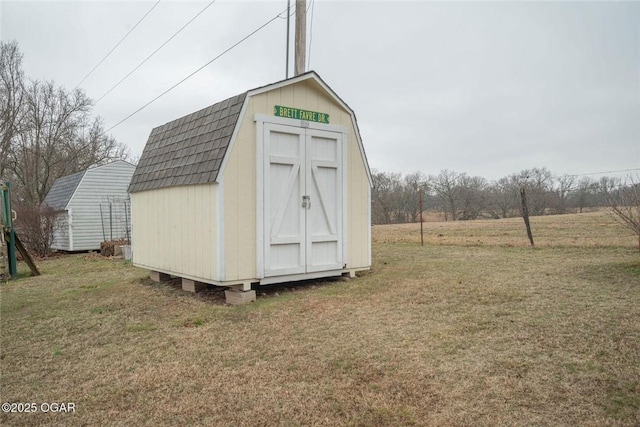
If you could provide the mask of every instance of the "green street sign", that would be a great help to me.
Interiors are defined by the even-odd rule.
[[[280,106],[276,105],[274,108],[274,114],[275,116],[316,122],[322,123],[329,124],[329,115],[324,113],[317,112],[288,107]]]

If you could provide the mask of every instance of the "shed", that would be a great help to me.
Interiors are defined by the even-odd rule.
[[[132,200],[132,240],[134,265],[151,270],[152,279],[161,280],[171,275],[181,277],[183,290],[196,291],[207,284],[231,287],[226,301],[241,303],[256,298],[251,286],[344,275],[354,276],[357,271],[369,269],[371,264],[371,176],[354,112],[314,71],[245,92],[153,129],[142,154],[129,188]]]
[[[52,247],[57,250],[76,251],[99,250],[101,241],[127,238],[130,234],[130,204],[127,189],[136,167],[126,161],[118,160],[107,164],[93,167],[83,171],[57,179],[48,193],[43,202],[56,211],[56,227]]]

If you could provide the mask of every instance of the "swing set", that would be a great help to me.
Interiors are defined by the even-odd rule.
[[[16,212],[12,209],[11,200],[11,187],[9,182],[0,183],[0,274],[0,278],[9,279],[16,279],[18,275],[17,268],[17,252],[19,252],[24,260],[30,268],[32,276],[37,276],[41,274],[30,255],[20,240],[14,228],[13,224],[16,219]]]

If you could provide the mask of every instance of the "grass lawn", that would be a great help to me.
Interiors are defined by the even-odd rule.
[[[211,290],[198,295],[188,294],[169,284],[151,284],[146,272],[121,261],[88,254],[58,257],[38,263],[43,275],[0,285],[1,306],[0,393],[2,402],[75,403],[75,413],[0,413],[0,425],[327,425],[373,426],[448,425],[640,425],[640,258],[635,237],[602,213],[531,218],[536,249],[529,248],[521,219],[425,224],[425,247],[420,246],[419,224],[373,227],[373,269],[358,279],[259,289],[257,303],[240,307],[224,306],[221,292]]]

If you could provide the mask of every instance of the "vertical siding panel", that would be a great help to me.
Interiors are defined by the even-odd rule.
[[[188,231],[188,240],[184,241],[183,259],[182,260],[183,264],[182,268],[194,274],[195,270],[195,262],[194,257],[195,253],[194,248],[194,244],[196,235],[195,210],[195,205],[194,194],[195,190],[194,186],[187,186],[188,196],[187,204],[185,205],[186,211],[183,211],[183,216],[186,221],[186,227],[184,222],[181,217],[180,225],[182,229]]]
[[[70,250],[69,232],[68,211],[64,211],[56,214],[56,225],[57,229],[55,230],[53,239],[52,248],[60,250]]]
[[[240,138],[237,139],[229,158],[228,166],[225,171],[225,181],[224,188],[225,192],[224,199],[225,241],[224,247],[226,267],[225,272],[227,280],[235,280],[238,276],[237,265],[238,267],[238,249],[237,245],[238,239],[239,220],[237,211],[239,194],[238,179],[238,171],[239,167],[237,154],[239,145],[243,143]]]
[[[68,207],[72,212],[72,226],[70,231],[73,235],[73,250],[98,250],[103,239],[102,230],[102,222],[99,205],[103,204],[104,212],[106,239],[110,239],[112,234],[114,239],[126,237],[126,222],[124,218],[124,206],[120,203],[113,205],[113,223],[109,225],[109,209],[107,203],[109,198],[128,199],[127,188],[136,167],[123,161],[117,161],[112,163],[94,168],[87,171],[69,202]]]
[[[205,280],[217,280],[217,271],[215,253],[215,220],[213,212],[216,193],[216,184],[202,184],[204,185],[176,187],[133,193],[133,243],[134,265],[166,272],[177,275],[184,274]]]
[[[289,86],[278,89],[280,93],[280,105],[285,106],[292,107],[296,105],[295,103],[294,96],[294,91],[292,87]]]
[[[199,233],[195,233],[195,235],[191,245],[194,261],[194,274],[201,277],[202,275],[202,240],[204,236],[204,225],[202,219],[202,186],[194,186],[194,229],[199,230]]]
[[[370,227],[368,217],[369,213],[368,202],[368,192],[370,191],[365,167],[360,151],[355,138],[355,134],[349,134],[350,141],[349,154],[350,159],[349,166],[350,170],[349,175],[350,186],[352,190],[349,197],[350,211],[350,232],[348,244],[349,244],[351,267],[366,267],[369,265],[368,258],[369,244],[368,229]]]
[[[183,187],[181,190],[177,187],[172,187],[168,194],[170,198],[164,197],[164,207],[165,223],[168,223],[168,227],[162,227],[166,230],[170,231],[170,236],[174,238],[174,243],[165,234],[165,247],[169,247],[175,245],[177,249],[173,257],[170,250],[164,255],[170,257],[170,262],[174,271],[184,271],[182,268],[182,259],[185,248],[185,240],[183,236],[189,236],[185,233],[181,233],[180,224],[183,220],[182,215],[175,218],[173,217],[176,212],[175,207],[180,204],[183,210],[187,208],[186,203],[188,200],[189,187]],[[185,196],[183,201],[179,199],[180,195]]]
[[[281,105],[283,104],[281,96],[281,92],[279,89],[277,90],[270,91],[265,94],[259,95],[265,97],[267,102],[267,111],[263,112],[263,114],[273,115],[273,109],[275,105]]]
[[[210,199],[206,196],[211,190],[203,185],[201,194],[202,206],[202,222],[203,226],[202,233],[202,238],[200,247],[201,255],[201,276],[211,277],[211,259],[207,258],[207,255],[211,253],[215,243],[212,233],[211,224],[211,206]]]
[[[247,115],[246,118],[252,119],[256,113],[269,114],[273,114],[273,109],[269,113],[265,113],[268,109],[266,96],[259,95],[249,98],[248,107],[247,111],[251,110],[251,116]]]
[[[173,233],[173,229],[168,217],[168,213],[169,203],[172,197],[173,188],[168,188],[165,195],[158,192],[153,192],[151,198],[155,200],[160,208],[160,212],[155,213],[160,221],[161,225],[155,229],[155,242],[163,248],[166,248],[169,240],[164,238]],[[158,248],[156,250],[162,252],[163,265],[168,265],[170,270],[175,271],[177,266],[176,263],[177,257],[170,257],[170,251],[164,251]],[[174,245],[181,250],[178,239]]]
[[[179,271],[192,271],[185,267],[185,256],[188,252],[189,248],[189,242],[191,241],[192,237],[189,218],[191,212],[189,204],[190,202],[190,194],[192,190],[190,186],[186,186],[184,189],[184,201],[181,205],[181,209],[178,216],[171,219],[172,226],[174,229],[173,234],[176,235],[184,234],[185,238],[180,238],[180,250],[177,256],[177,263],[175,268]],[[180,191],[179,187],[174,187],[174,193]],[[177,213],[175,209],[171,209],[171,213]]]
[[[218,268],[216,268],[218,260],[218,245],[220,237],[220,234],[217,228],[217,220],[216,216],[217,208],[217,201],[219,186],[216,184],[211,187],[211,191],[208,192],[210,199],[209,198],[210,207],[209,218],[211,230],[211,244],[209,247],[211,251],[209,256],[207,256],[211,272],[210,277],[219,278]]]
[[[238,206],[238,214],[241,219],[238,245],[240,252],[238,271],[240,276],[248,277],[250,276],[255,277],[255,233],[256,193],[255,189],[256,185],[256,166],[255,123],[251,120],[246,126],[242,136],[243,143],[239,152],[239,158],[244,166],[239,171],[239,192],[241,197]]]
[[[164,223],[164,206],[157,193],[152,192],[150,193],[143,193],[147,202],[146,206],[145,215],[140,222],[148,222],[154,225],[149,228],[149,233],[141,236],[144,236],[147,245],[149,256],[153,259],[161,256],[164,242],[161,238],[160,230]],[[155,215],[148,213],[155,212]],[[165,261],[163,258],[162,260],[163,264]]]
[[[195,237],[194,211],[193,196],[194,190],[193,186],[185,186],[187,199],[186,202],[182,207],[181,216],[176,220],[179,231],[177,232],[184,232],[188,238],[182,240],[182,248],[180,256],[180,263],[179,268],[183,271],[188,271],[193,275],[195,263],[192,263],[193,257],[193,241]]]
[[[224,174],[224,215],[225,227],[224,232],[225,270],[226,280],[250,280],[256,277],[256,139],[255,123],[252,116],[256,106],[252,106],[250,115],[245,115],[245,119],[240,125],[235,142],[229,154],[228,162]],[[267,105],[268,113],[273,115],[273,106],[282,102],[279,93],[274,94],[269,92],[258,99],[258,105]],[[268,94],[273,104],[263,102]]]
[[[306,89],[306,85],[301,84],[288,87],[293,90],[293,103],[297,108],[301,108],[310,109],[308,103]]]

